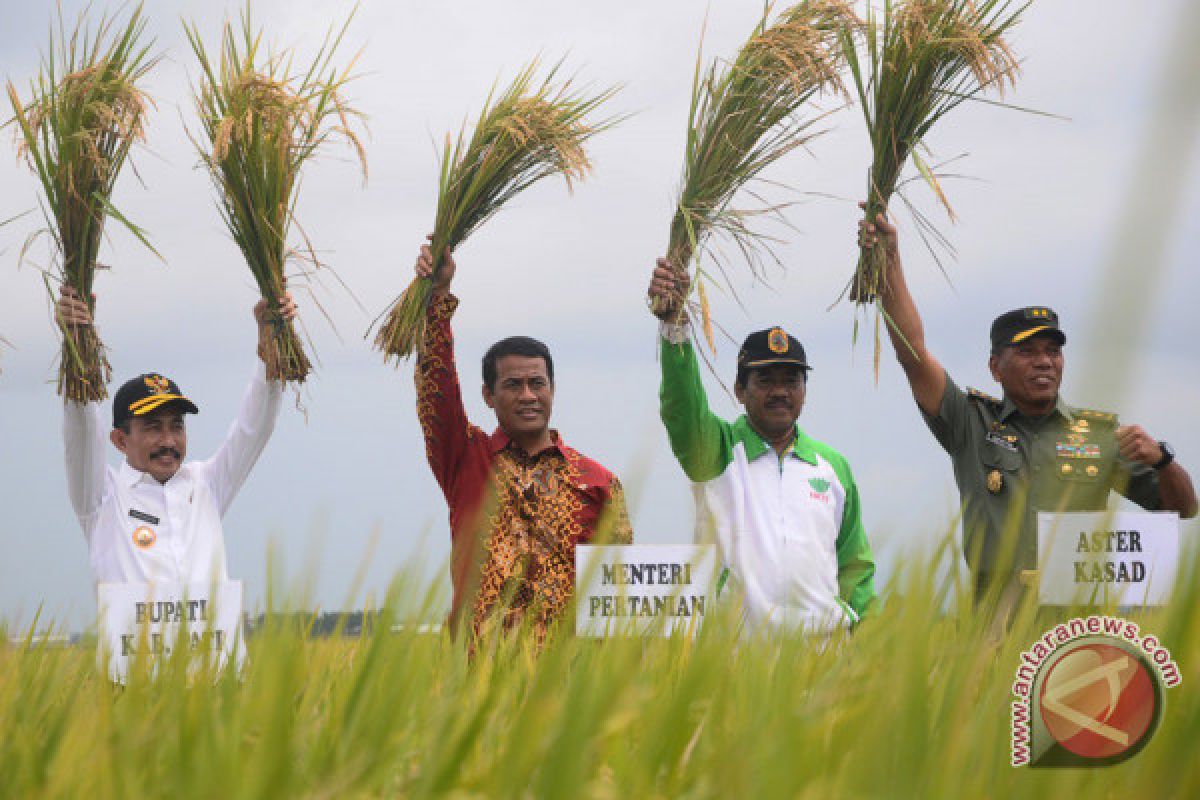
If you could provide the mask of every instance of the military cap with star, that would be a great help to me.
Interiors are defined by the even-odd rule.
[[[992,350],[998,351],[1005,347],[1019,344],[1034,336],[1046,336],[1055,340],[1060,345],[1065,344],[1066,336],[1059,327],[1058,315],[1052,309],[1042,306],[1032,306],[1006,312],[997,317],[991,327],[990,335]]]
[[[198,408],[191,400],[184,396],[175,382],[157,373],[147,373],[136,377],[123,384],[114,395],[113,406],[113,427],[117,428],[134,417],[144,415],[164,407],[174,407],[186,413],[198,413]]]

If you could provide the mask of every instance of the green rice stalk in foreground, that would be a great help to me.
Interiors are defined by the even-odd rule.
[[[594,93],[575,87],[573,79],[555,82],[561,62],[550,69],[542,80],[537,78],[538,60],[526,65],[507,88],[497,95],[492,88],[469,141],[463,127],[454,139],[448,133],[441,153],[437,208],[431,244],[435,271],[441,267],[446,251],[457,247],[515,196],[543,178],[561,174],[570,190],[575,180],[582,180],[592,169],[583,146],[591,137],[613,126],[617,119],[591,120],[593,113],[619,90],[616,86]],[[427,278],[414,279],[389,311],[375,338],[375,347],[396,362],[418,350],[423,339],[426,311],[431,297],[432,281]]]
[[[733,207],[734,197],[764,170],[812,138],[812,119],[801,117],[798,112],[823,91],[845,92],[839,76],[843,58],[838,43],[839,30],[856,20],[848,4],[835,0],[807,0],[787,9],[773,26],[768,27],[769,8],[732,63],[716,60],[703,72],[698,56],[693,84],[682,183],[670,229],[667,257],[679,269],[686,270],[701,253],[709,236],[715,232],[731,239],[757,272],[759,248],[769,247],[762,236],[750,226],[756,216],[780,212],[779,206],[750,210]],[[711,315],[700,270],[695,281],[704,331],[710,347],[714,346]]]
[[[909,157],[953,220],[953,212],[933,170],[921,157],[918,148],[934,125],[964,101],[992,89],[1002,93],[1005,83],[1014,86],[1018,63],[1005,38],[1029,3],[1001,0],[886,0],[881,12],[869,6],[865,24],[842,30],[842,45],[868,129],[873,157],[868,178],[866,217],[871,220],[887,208]],[[881,242],[860,254],[850,286],[850,300],[861,305],[875,302],[884,288],[885,245]],[[930,227],[920,216],[917,223]]]
[[[53,277],[63,285],[73,288],[94,313],[93,285],[98,253],[107,217],[114,217],[148,247],[144,234],[111,203],[116,181],[135,142],[144,141],[144,119],[150,102],[141,85],[159,57],[151,54],[152,43],[143,43],[146,22],[139,4],[123,24],[105,14],[93,27],[88,23],[86,9],[77,19],[74,28],[67,31],[61,13],[37,77],[32,81],[29,102],[23,101],[11,81],[7,87],[16,126],[19,153],[39,179],[44,196],[42,206],[56,251],[57,269]],[[64,328],[58,376],[58,393],[66,400],[80,403],[104,400],[111,372],[104,348],[94,326],[75,329]]]
[[[218,59],[210,57],[194,24],[184,24],[187,36],[201,67],[201,78],[193,93],[203,135],[191,137],[216,187],[222,216],[245,259],[273,318],[274,335],[264,354],[268,378],[285,382],[303,382],[312,367],[293,324],[276,313],[287,284],[286,269],[289,261],[320,267],[311,244],[305,238],[303,250],[289,248],[288,239],[295,212],[302,169],[330,139],[340,138],[352,144],[366,177],[366,155],[349,121],[360,114],[348,106],[343,96],[354,60],[341,70],[332,63],[350,20],[339,29],[331,29],[316,56],[306,63],[298,63],[290,51],[275,55],[264,46],[262,32],[253,28],[248,7],[242,14],[240,31],[227,22],[223,29]]]
[[[1010,767],[1009,707],[1020,656],[1049,626],[1031,614],[1019,616],[1005,641],[990,641],[983,620],[968,612],[970,588],[954,579],[960,557],[952,544],[936,559],[908,560],[882,590],[882,607],[853,632],[817,642],[795,634],[756,636],[740,632],[732,599],[717,601],[697,639],[647,637],[596,641],[557,635],[538,653],[528,637],[493,640],[469,661],[464,645],[414,624],[441,615],[422,599],[422,581],[400,582],[372,632],[358,639],[307,639],[299,626],[274,621],[250,640],[246,675],[190,680],[178,647],[155,681],[135,679],[117,692],[97,669],[92,644],[54,649],[10,630],[20,643],[0,645],[0,797],[403,797],[801,797],[1022,798],[1196,796],[1195,741],[1200,695],[1193,684],[1200,666],[1200,561],[1183,557],[1171,605],[1124,614],[1168,648],[1184,679],[1168,691],[1161,725],[1146,748],[1126,763],[1098,769],[1018,770]]]

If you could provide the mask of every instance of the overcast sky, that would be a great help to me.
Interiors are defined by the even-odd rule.
[[[331,609],[382,591],[390,577],[424,551],[442,582],[449,541],[444,501],[427,468],[414,406],[411,366],[387,367],[362,337],[408,282],[417,246],[432,224],[436,184],[435,141],[478,111],[490,84],[539,53],[560,56],[596,85],[625,84],[612,110],[635,115],[592,145],[595,174],[569,197],[560,181],[544,181],[483,228],[458,251],[458,356],[471,419],[490,430],[495,422],[479,397],[478,359],[493,340],[520,332],[546,340],[557,359],[555,425],[569,443],[618,472],[629,490],[636,539],[650,544],[690,540],[691,494],[657,419],[656,327],[643,302],[649,267],[664,248],[680,168],[691,75],[707,5],[699,0],[572,2],[545,0],[412,2],[363,0],[348,33],[343,59],[364,48],[350,100],[369,117],[367,186],[345,149],[333,149],[303,177],[298,216],[308,235],[366,311],[331,279],[315,290],[337,328],[300,297],[319,363],[302,396],[308,418],[287,401],[275,435],[225,520],[230,574],[245,581],[250,609],[263,598],[270,552],[287,587],[310,586],[312,602]],[[1010,101],[1070,118],[1062,121],[975,104],[961,107],[929,137],[936,156],[970,179],[945,183],[960,222],[951,225],[922,188],[911,199],[937,219],[959,250],[946,282],[901,215],[907,274],[926,323],[928,343],[959,383],[998,392],[986,371],[987,325],[1003,310],[1033,303],[1055,306],[1069,337],[1064,395],[1075,404],[1114,411],[1174,444],[1184,465],[1200,465],[1199,273],[1193,244],[1200,238],[1200,182],[1195,179],[1196,108],[1161,88],[1173,41],[1197,36],[1196,14],[1185,24],[1186,0],[1138,4],[1106,2],[1036,2],[1012,38],[1025,68]],[[787,269],[756,285],[744,269],[733,271],[744,307],[716,296],[717,319],[738,340],[748,331],[780,323],[804,341],[814,368],[801,425],[848,456],[863,495],[865,523],[886,584],[901,553],[928,549],[949,529],[958,504],[949,461],[925,429],[889,350],[875,385],[868,335],[852,346],[853,307],[834,303],[855,265],[855,224],[869,157],[860,112],[851,108],[827,117],[828,132],[769,174],[801,192],[780,252]],[[239,11],[234,1],[148,3],[152,30],[166,57],[148,84],[157,104],[136,162],[144,186],[127,169],[113,202],[148,231],[165,264],[114,228],[100,260],[114,267],[97,278],[99,332],[109,348],[115,384],[152,369],[173,376],[203,411],[189,422],[189,455],[205,459],[224,435],[254,364],[253,282],[222,224],[184,129],[194,123],[189,86],[196,69],[179,21],[191,19],[214,46],[223,16]],[[16,263],[23,239],[41,223],[36,212],[0,229],[0,359],[0,618],[20,624],[37,610],[74,628],[90,624],[95,610],[86,546],[65,495],[60,404],[53,386],[58,345],[40,272]],[[54,3],[10,4],[0,36],[0,70],[24,94],[45,46]],[[336,0],[253,3],[270,39],[311,54],[326,26],[344,19],[353,4]],[[756,22],[760,1],[708,3],[706,54],[729,56]],[[13,154],[7,129],[0,144],[0,220],[37,205],[36,183]],[[710,379],[710,398],[716,411],[733,418],[736,404]],[[721,375],[731,381],[736,347],[726,341],[715,358]],[[1138,241],[1160,220],[1169,234]],[[69,16],[83,3],[63,0]]]

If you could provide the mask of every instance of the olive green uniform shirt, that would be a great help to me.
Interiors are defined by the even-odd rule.
[[[963,549],[973,572],[1009,571],[1002,565],[1013,564],[1017,570],[1037,568],[1037,512],[1099,511],[1106,509],[1109,491],[1113,489],[1147,510],[1157,510],[1161,504],[1156,470],[1120,457],[1115,435],[1118,420],[1114,414],[1071,407],[1060,396],[1053,412],[1043,417],[1024,416],[1009,399],[999,400],[970,388],[965,394],[947,374],[945,390],[937,416],[921,413],[934,436],[950,456],[963,507]]]

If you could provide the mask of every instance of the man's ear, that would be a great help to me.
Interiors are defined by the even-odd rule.
[[[745,406],[745,391],[746,387],[743,385],[735,382],[734,386],[735,396],[738,403]]]
[[[482,384],[482,395],[486,405],[491,409],[494,409],[494,395],[486,383]]]
[[[999,370],[1000,355],[992,354],[989,357],[988,364],[991,374],[994,380],[999,383],[1002,382]]]
[[[127,442],[128,436],[125,431],[120,428],[113,428],[110,434],[110,442],[122,453],[127,453]]]

